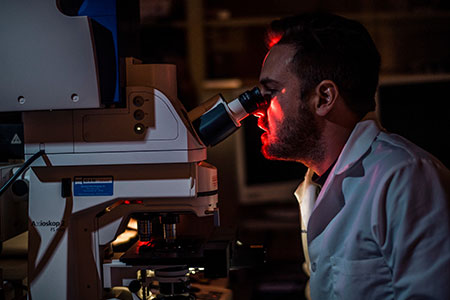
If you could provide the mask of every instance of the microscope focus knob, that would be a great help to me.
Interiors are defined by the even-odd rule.
[[[129,285],[128,287],[131,292],[133,293],[137,293],[141,288],[141,283],[137,280],[132,280]]]
[[[27,180],[19,179],[13,183],[12,187],[12,190],[13,194],[19,197],[21,197],[27,194],[28,194],[29,190],[28,182]]]

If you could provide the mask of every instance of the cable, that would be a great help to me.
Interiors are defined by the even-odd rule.
[[[20,175],[22,173],[37,159],[44,154],[45,154],[45,151],[44,150],[40,150],[27,160],[14,174],[0,189],[0,198],[3,194],[9,187]]]

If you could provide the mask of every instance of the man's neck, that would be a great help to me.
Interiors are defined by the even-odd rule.
[[[324,148],[324,154],[323,159],[319,162],[310,162],[309,166],[314,172],[320,176],[326,172],[330,167],[334,163],[335,163],[347,141],[356,123],[350,127],[344,127],[334,123],[327,122],[324,128],[322,136]]]

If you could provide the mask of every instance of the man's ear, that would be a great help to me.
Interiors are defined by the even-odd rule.
[[[315,89],[316,96],[315,98],[314,109],[316,114],[322,117],[326,116],[332,109],[335,104],[338,97],[339,97],[339,93],[338,89],[336,85],[333,81],[329,80],[324,80],[318,84]]]

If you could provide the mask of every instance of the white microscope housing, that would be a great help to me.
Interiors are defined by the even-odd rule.
[[[55,0],[40,1],[4,0],[0,6],[0,59],[2,63],[0,74],[0,111],[23,111],[23,116],[26,159],[43,150],[44,154],[32,164],[28,172],[29,182],[29,266],[28,279],[30,299],[107,299],[105,291],[117,285],[124,286],[136,276],[136,272],[153,266],[132,266],[105,256],[112,242],[125,228],[132,214],[194,214],[198,217],[218,215],[217,196],[217,170],[206,162],[206,148],[195,132],[184,108],[177,98],[175,65],[145,65],[132,58],[126,58],[125,74],[126,82],[123,96],[127,105],[123,107],[102,107],[100,99],[99,74],[89,17],[69,17],[59,12]]]
[[[100,45],[94,37],[99,26],[88,16],[67,16],[60,11],[55,0],[1,0],[0,7],[0,112],[22,112],[26,161],[23,168],[31,164],[25,175],[29,183],[28,225],[29,232],[28,281],[29,299],[116,299],[125,289],[127,295],[120,299],[153,299],[149,292],[152,270],[159,279],[160,295],[189,297],[187,267],[203,267],[210,277],[226,276],[229,268],[229,239],[192,240],[187,242],[178,238],[176,228],[180,215],[190,214],[199,217],[214,217],[214,224],[219,225],[217,169],[206,162],[206,146],[217,144],[237,129],[242,119],[267,104],[257,88],[243,94],[228,104],[220,96],[188,113],[177,98],[176,70],[174,65],[146,65],[133,58],[126,58],[119,77],[103,70],[110,65],[100,58]],[[118,259],[111,253],[112,243],[126,228],[131,217],[137,219],[140,240]],[[110,86],[104,82],[113,83],[113,90],[120,91],[121,103],[102,101]],[[153,230],[153,225],[161,229],[163,233]],[[112,65],[119,64],[118,60],[111,60]],[[122,68],[114,67],[112,73]]]

